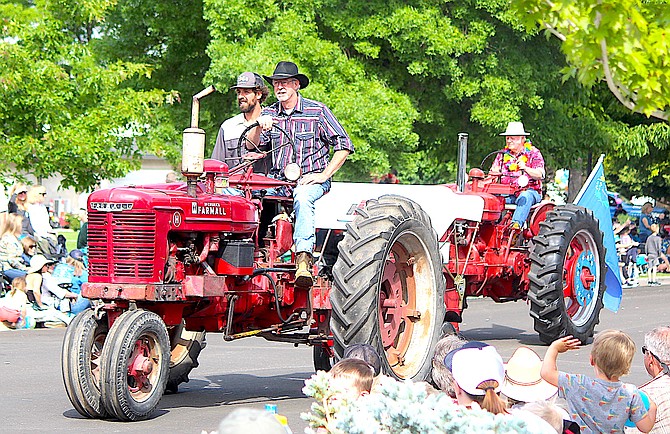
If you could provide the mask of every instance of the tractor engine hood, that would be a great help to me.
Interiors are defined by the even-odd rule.
[[[89,212],[118,213],[145,212],[171,213],[170,224],[174,230],[188,230],[195,229],[194,225],[209,224],[208,230],[214,232],[220,231],[250,233],[258,226],[258,218],[257,207],[243,196],[208,194],[204,192],[204,185],[198,184],[197,198],[190,197],[187,193],[185,183],[173,183],[138,186],[119,187],[96,191],[89,196],[88,205]]]

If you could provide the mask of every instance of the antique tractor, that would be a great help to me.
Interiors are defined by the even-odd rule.
[[[318,277],[313,287],[294,286],[295,259],[292,253],[291,198],[267,196],[267,189],[295,185],[291,182],[252,173],[251,169],[237,170],[218,160],[204,160],[204,131],[197,128],[199,100],[215,90],[211,87],[194,96],[191,127],[184,132],[184,155],[181,169],[188,182],[112,188],[91,193],[88,204],[89,282],[83,287],[83,295],[92,300],[94,307],[75,317],[65,333],[62,354],[62,370],[65,387],[73,406],[82,415],[93,418],[111,417],[121,420],[139,420],[147,417],[155,408],[166,389],[176,391],[179,384],[188,380],[188,373],[198,365],[197,358],[205,343],[205,332],[220,332],[226,341],[256,335],[272,340],[313,345],[319,366],[328,361],[328,343],[329,305],[322,277]],[[260,231],[262,216],[268,211],[278,216]]]
[[[469,182],[465,182],[465,155],[467,147],[467,134],[460,137],[459,175],[457,184],[448,186],[413,186],[396,188],[398,194],[384,195],[355,207],[355,217],[347,224],[344,238],[339,244],[339,256],[333,270],[331,327],[335,352],[341,357],[346,346],[356,343],[370,343],[381,353],[386,372],[398,378],[423,379],[429,374],[434,344],[445,331],[456,331],[469,297],[489,297],[498,302],[525,300],[529,302],[535,329],[543,342],[548,343],[559,337],[570,334],[584,342],[592,336],[602,308],[606,268],[602,234],[598,221],[588,209],[573,205],[556,206],[549,201],[534,205],[524,230],[512,229],[511,220],[514,205],[506,204],[506,197],[516,194],[521,187],[517,182],[506,184],[476,168],[469,170]],[[324,197],[322,206],[332,208],[336,201],[348,198],[351,205],[359,202],[356,188],[336,197]]]

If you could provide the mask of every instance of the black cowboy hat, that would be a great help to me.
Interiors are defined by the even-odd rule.
[[[298,68],[296,64],[292,62],[286,61],[280,61],[277,65],[274,72],[272,76],[263,76],[268,83],[272,85],[273,80],[279,80],[291,78],[295,78],[299,81],[301,89],[305,89],[308,85],[309,81],[308,77],[298,72]]]

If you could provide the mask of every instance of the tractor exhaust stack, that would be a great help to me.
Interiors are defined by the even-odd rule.
[[[458,133],[458,154],[457,177],[457,187],[459,192],[463,192],[465,187],[466,179],[466,169],[468,138],[468,133]]]
[[[183,133],[182,168],[182,174],[187,178],[187,192],[189,196],[196,197],[196,191],[197,179],[203,174],[204,170],[205,131],[198,127],[199,121],[199,115],[200,99],[213,93],[216,89],[211,85],[193,96],[191,122],[191,126],[185,129]]]

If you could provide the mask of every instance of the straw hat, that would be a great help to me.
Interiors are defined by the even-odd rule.
[[[513,354],[506,365],[505,379],[501,391],[504,395],[517,401],[528,402],[547,400],[557,393],[557,387],[552,385],[541,378],[541,373],[542,360],[536,352],[526,346],[520,346]]]
[[[506,131],[499,134],[502,136],[526,136],[531,135],[524,130],[523,122],[509,122]]]

